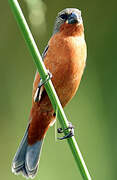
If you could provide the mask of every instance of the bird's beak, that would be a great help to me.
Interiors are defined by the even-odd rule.
[[[81,21],[81,18],[79,17],[78,16],[76,13],[71,13],[68,17],[67,23],[69,24],[73,24],[78,23],[78,25]]]

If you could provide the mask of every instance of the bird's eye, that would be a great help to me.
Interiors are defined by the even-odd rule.
[[[66,20],[67,20],[68,16],[67,14],[61,14],[60,17],[61,19]]]

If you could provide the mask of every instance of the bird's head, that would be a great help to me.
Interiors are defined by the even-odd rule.
[[[61,31],[67,35],[71,35],[77,33],[75,34],[82,33],[84,31],[82,18],[81,15],[81,11],[75,8],[67,8],[65,9],[58,13],[58,14],[56,18],[53,34],[54,34]]]

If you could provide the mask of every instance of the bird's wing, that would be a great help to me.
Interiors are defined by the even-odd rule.
[[[47,45],[44,50],[42,54],[42,59],[44,60],[45,57],[47,53],[49,46],[50,45]]]
[[[42,100],[43,97],[42,96],[43,92],[46,96],[47,94],[45,90],[44,85],[42,85],[39,89],[40,84],[41,86],[42,80],[39,76],[40,79],[37,90],[36,89],[35,93],[33,97],[33,99],[36,103],[36,101],[40,102],[38,101]],[[48,44],[45,48],[43,53],[42,54],[42,58],[44,62],[44,59],[47,53],[49,46]],[[54,122],[55,124],[56,119],[56,115],[54,112],[53,117],[53,119],[51,123],[50,122],[50,126],[53,126]],[[37,79],[38,74],[38,70],[36,73],[35,79]],[[38,98],[37,96],[38,93]]]
[[[45,90],[43,84],[41,87],[42,81],[41,77],[40,79],[40,83],[39,81],[38,87],[35,93],[34,98],[35,103],[36,101],[40,101],[41,97],[42,94],[44,90]],[[44,62],[44,59],[47,53],[49,46],[50,45],[47,45],[44,50],[42,54],[42,58]],[[36,75],[38,72],[37,70]],[[37,96],[38,96],[38,97],[37,98]]]

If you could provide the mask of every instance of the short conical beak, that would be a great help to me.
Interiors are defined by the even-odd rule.
[[[79,19],[77,14],[75,13],[71,13],[68,17],[68,24],[70,24],[79,23],[80,21],[80,19]]]

